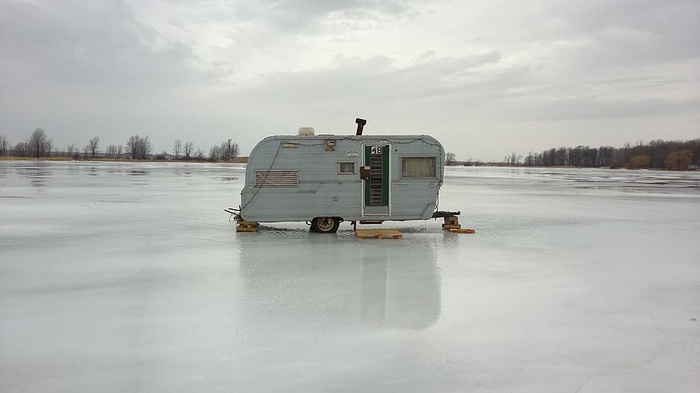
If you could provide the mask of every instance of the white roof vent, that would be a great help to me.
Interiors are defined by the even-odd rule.
[[[299,130],[299,135],[302,136],[312,136],[316,133],[315,132],[313,127],[300,127]]]

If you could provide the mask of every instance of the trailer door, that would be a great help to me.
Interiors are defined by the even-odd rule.
[[[364,166],[369,166],[370,170],[369,177],[363,181],[364,193],[363,216],[386,216],[390,215],[389,195],[390,173],[390,162],[389,158],[390,150],[390,145],[383,145],[379,146],[364,146]]]

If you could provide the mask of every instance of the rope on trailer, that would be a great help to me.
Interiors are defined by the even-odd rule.
[[[282,145],[282,141],[280,141],[278,148],[275,155],[269,168],[266,172],[264,177],[260,185],[255,192],[248,202],[240,208],[240,212],[242,213],[244,208],[246,207],[253,201],[260,191],[263,188],[271,170],[272,170],[277,159],[279,155]]]

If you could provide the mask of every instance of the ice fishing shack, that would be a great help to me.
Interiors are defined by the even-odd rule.
[[[305,221],[310,223],[312,232],[335,233],[341,222],[380,223],[384,221],[422,220],[445,216],[436,211],[440,187],[443,183],[445,154],[442,145],[433,137],[426,135],[363,135],[364,119],[356,119],[357,130],[355,135],[317,135],[312,128],[302,127],[297,135],[282,135],[266,137],[251,150],[246,169],[244,187],[241,192],[241,206],[231,211],[239,222],[282,222]]]

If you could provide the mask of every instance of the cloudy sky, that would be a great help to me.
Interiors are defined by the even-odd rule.
[[[211,146],[233,137],[245,155],[265,135],[295,133],[300,126],[315,126],[317,133],[354,134],[356,116],[368,119],[365,133],[432,134],[460,159],[500,160],[512,151],[522,154],[560,146],[614,146],[656,139],[691,139],[700,137],[700,2],[696,0],[437,0],[433,1],[393,0],[190,1],[184,0],[0,0],[0,130],[14,145],[38,127],[44,128],[60,150],[72,143],[82,148],[92,136],[100,136],[100,147],[124,144],[132,134],[150,137],[155,151],[172,150],[174,140],[192,141],[207,152]]]

